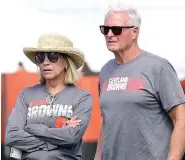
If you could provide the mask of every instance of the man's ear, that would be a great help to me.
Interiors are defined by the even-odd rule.
[[[132,35],[132,39],[136,39],[138,36],[139,32],[139,28],[138,27],[134,27],[132,31],[133,37]]]

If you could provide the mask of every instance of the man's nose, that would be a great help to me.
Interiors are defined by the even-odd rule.
[[[114,36],[114,35],[111,29],[109,29],[107,36],[110,37]]]

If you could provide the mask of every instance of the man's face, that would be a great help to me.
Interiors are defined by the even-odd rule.
[[[134,39],[133,32],[134,28],[123,28],[121,34],[119,35],[114,35],[111,29],[109,31],[107,35],[105,35],[106,44],[108,49],[113,52],[115,53],[117,52],[121,52],[128,48],[128,47],[132,46],[133,40]],[[129,21],[128,13],[123,11],[117,11],[113,13],[108,14],[104,22],[104,25],[107,26],[111,27],[114,26],[120,26],[125,27],[123,26],[128,26],[128,19]]]

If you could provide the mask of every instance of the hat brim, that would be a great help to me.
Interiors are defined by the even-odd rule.
[[[34,63],[37,65],[38,65],[35,60],[35,54],[39,52],[57,52],[57,53],[66,55],[70,57],[76,66],[78,70],[83,64],[85,59],[83,52],[82,52],[79,50],[75,48],[68,47],[64,47],[62,48],[56,48],[58,49],[52,48],[53,49],[47,48],[23,48],[23,51],[26,56]]]

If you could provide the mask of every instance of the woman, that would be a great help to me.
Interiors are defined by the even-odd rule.
[[[66,37],[58,35],[42,35],[39,39],[37,48],[24,48],[25,55],[40,68],[40,84],[36,85],[32,87],[26,88],[21,91],[13,110],[9,117],[6,131],[5,142],[8,146],[18,149],[22,151],[22,159],[39,160],[81,160],[82,158],[81,148],[82,142],[82,137],[88,126],[90,120],[92,101],[92,97],[90,94],[74,85],[78,78],[77,69],[81,67],[84,62],[84,56],[82,52],[74,48],[72,42]]]

